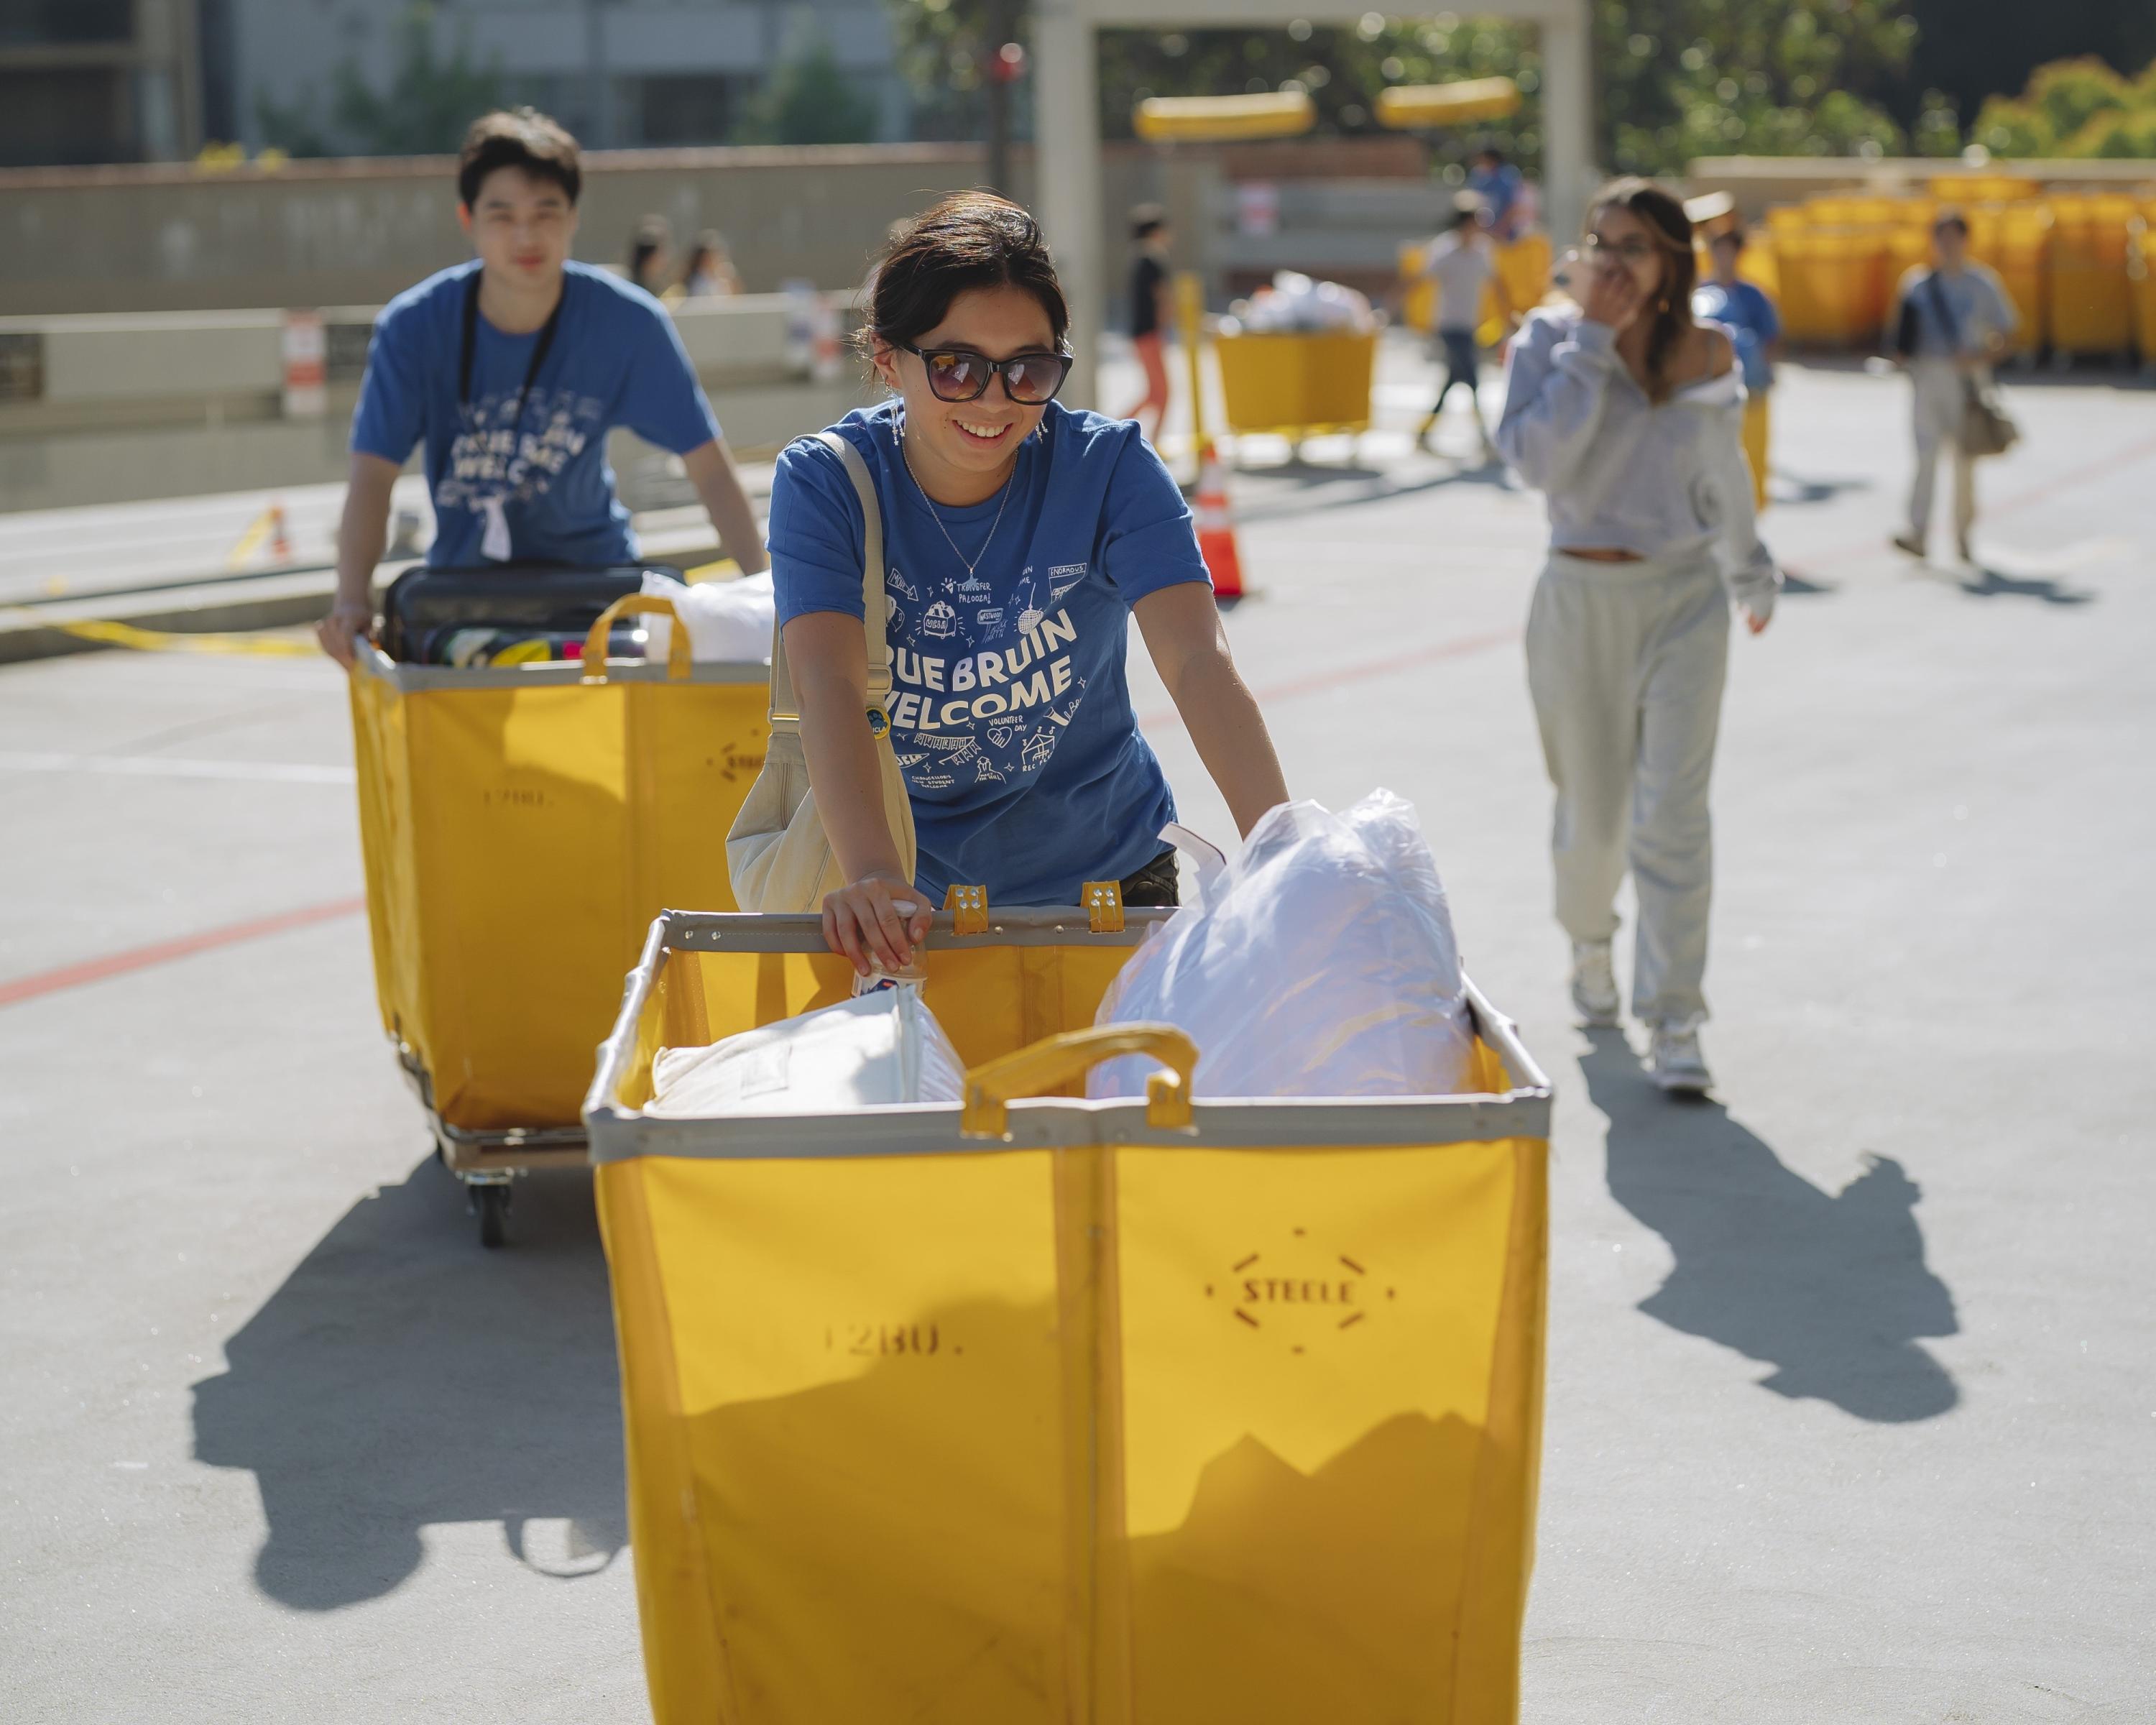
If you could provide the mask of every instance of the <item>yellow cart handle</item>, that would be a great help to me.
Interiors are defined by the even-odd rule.
[[[1199,1051],[1189,1036],[1177,1027],[1162,1023],[1135,1023],[1060,1033],[967,1071],[960,1131],[968,1137],[1002,1137],[1008,1132],[1007,1102],[1014,1097],[1032,1096],[1077,1077],[1104,1060],[1130,1055],[1150,1055],[1169,1070],[1152,1074],[1147,1084],[1147,1125],[1160,1130],[1187,1129],[1193,1124],[1191,1084]]]
[[[584,684],[603,684],[606,680],[608,638],[612,627],[624,616],[641,614],[665,616],[672,620],[666,672],[670,681],[688,677],[692,665],[691,644],[687,629],[671,600],[660,594],[634,593],[624,596],[608,605],[595,621],[587,636],[583,649]]]

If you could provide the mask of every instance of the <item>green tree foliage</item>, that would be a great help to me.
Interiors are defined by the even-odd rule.
[[[780,66],[752,101],[737,130],[736,141],[742,143],[793,145],[854,143],[873,141],[879,127],[875,101],[843,73],[828,41],[815,37],[800,46]]]
[[[1969,132],[1973,141],[2001,157],[2156,158],[2156,60],[2131,81],[2099,59],[2084,56],[2038,67],[2020,98],[1994,96],[1984,104]]]
[[[987,54],[1004,39],[1027,44],[1026,0],[891,0],[901,70],[913,95],[913,128],[916,136],[932,141],[980,140],[986,126],[985,81],[981,69]],[[1026,85],[1023,81],[1012,91],[1014,125],[1019,136],[1030,136]]]
[[[1594,69],[1598,85],[1598,154],[1618,171],[1675,174],[1696,154],[1835,154],[1900,151],[1909,139],[1883,105],[1906,68],[1917,32],[1897,0],[1595,0]],[[1389,85],[1429,83],[1498,74],[1515,76],[1526,100],[1510,120],[1433,138],[1439,159],[1457,158],[1486,136],[1534,171],[1541,157],[1540,63],[1532,28],[1449,12],[1422,18],[1369,13],[1357,28],[1105,33],[1101,40],[1101,128],[1106,137],[1129,136],[1133,105],[1146,95],[1215,95],[1303,88],[1312,97],[1324,134],[1372,131],[1376,94]],[[990,0],[891,0],[925,133],[974,136],[975,69]],[[1950,101],[1930,101],[1918,130],[1922,147],[1945,154],[1959,146]]]
[[[436,23],[439,8],[429,0],[413,0],[397,18],[395,63],[389,85],[379,91],[369,85],[350,58],[336,69],[327,109],[304,97],[285,107],[264,98],[258,110],[268,141],[295,156],[326,156],[341,149],[362,155],[413,155],[454,152],[474,117],[505,103],[504,84],[498,65],[477,66],[471,59],[468,39],[461,38],[448,54],[439,50]]]
[[[1906,66],[1917,33],[1897,0],[1597,0],[1594,12],[1600,154],[1620,172],[1676,173],[1694,156],[1719,154],[1834,155],[1900,152],[1907,138],[1882,103]]]
[[[1943,91],[1964,122],[1977,114],[1986,97],[2018,94],[2033,68],[2068,55],[2095,55],[2115,68],[2143,65],[2156,54],[2156,6],[2147,0],[1905,0],[1905,8],[1917,21],[1920,34],[1909,65],[1910,80],[1898,94],[1890,91],[1884,100],[1904,125],[1915,126],[1919,92]]]

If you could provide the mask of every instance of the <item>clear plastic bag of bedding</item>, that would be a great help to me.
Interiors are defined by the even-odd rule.
[[[1466,1088],[1473,1034],[1448,902],[1412,805],[1382,788],[1341,814],[1308,801],[1275,808],[1255,827],[1240,855],[1203,884],[1199,901],[1180,910],[1132,957],[1102,1002],[1096,1022],[1168,1021],[1188,1032],[1200,1050],[1194,1093],[1214,1097],[1349,1096],[1455,1094]],[[1087,1094],[1101,1098],[1142,1096],[1151,1063],[1129,1057],[1096,1069]]]
[[[891,987],[752,1029],[704,1046],[660,1049],[654,1060],[654,1096],[644,1111],[655,1117],[698,1119],[740,1113],[833,1113],[853,1108],[960,1100],[963,1088],[963,1065],[947,1035],[914,988]]]

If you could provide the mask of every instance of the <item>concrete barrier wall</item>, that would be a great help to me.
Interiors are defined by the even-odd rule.
[[[470,254],[455,218],[454,163],[445,157],[293,163],[272,174],[248,169],[213,177],[184,167],[26,171],[0,174],[0,316],[384,302],[415,280]],[[680,243],[710,228],[724,233],[748,289],[766,293],[795,278],[831,290],[857,286],[892,223],[948,191],[981,183],[983,158],[972,146],[893,146],[603,153],[588,157],[576,254],[597,263],[619,264],[638,221],[649,213],[665,217]],[[1214,172],[1209,157],[1172,158],[1135,147],[1112,153],[1106,203],[1116,272],[1127,255],[1122,212],[1136,201],[1195,202],[1176,182]],[[1020,161],[1017,193],[1028,196],[1030,163]]]
[[[28,342],[41,387],[33,398],[0,398],[0,512],[339,480],[346,471],[346,439],[375,307],[344,305],[326,311],[331,360],[326,413],[318,419],[288,419],[283,413],[282,312],[251,311],[0,320],[0,348]],[[689,305],[678,310],[676,323],[732,446],[746,454],[766,452],[873,398],[850,355],[837,378],[819,382],[789,372],[785,358],[788,299],[775,294]],[[627,490],[648,490],[660,464],[637,439],[619,433],[609,449]],[[842,329],[854,323],[850,297],[841,304]]]
[[[453,161],[435,157],[292,162],[278,171],[206,174],[186,165],[0,172],[0,316],[381,303],[429,274],[470,254],[456,221]],[[947,191],[982,182],[985,162],[976,146],[934,145],[599,152],[588,156],[578,256],[617,264],[640,217],[660,213],[684,243],[706,228],[724,232],[751,291],[772,291],[792,278],[833,290],[856,287],[891,224]],[[1126,211],[1138,202],[1163,203],[1179,230],[1178,263],[1218,279],[1209,245],[1214,188],[1235,179],[1420,181],[1424,152],[1413,139],[1393,136],[1205,146],[1110,145],[1106,151],[1101,293],[1116,293],[1129,266]],[[1030,197],[1031,150],[1020,147],[1014,162],[1016,195]]]

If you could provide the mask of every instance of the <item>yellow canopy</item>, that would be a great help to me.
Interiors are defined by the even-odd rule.
[[[1215,97],[1153,97],[1141,101],[1135,110],[1134,126],[1138,136],[1147,141],[1222,141],[1296,136],[1311,131],[1317,121],[1316,107],[1306,92],[1293,91]]]
[[[1378,93],[1376,116],[1382,126],[1404,130],[1461,125],[1507,116],[1517,110],[1521,99],[1517,85],[1509,78],[1497,77],[1435,85],[1393,86]]]

